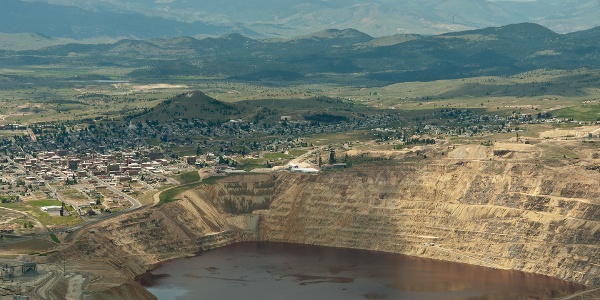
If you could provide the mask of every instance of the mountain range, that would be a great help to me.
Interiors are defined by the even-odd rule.
[[[331,29],[289,39],[254,39],[235,33],[213,38],[180,37],[142,40],[126,39],[106,44],[71,44],[52,46],[36,50],[16,51],[0,51],[0,65],[8,66],[59,65],[75,67],[117,67],[132,70],[128,77],[161,80],[175,76],[206,76],[248,81],[317,81],[330,80],[332,74],[353,80],[384,84],[407,81],[423,81],[493,75],[510,75],[543,68],[552,69],[600,68],[600,27],[566,34],[560,34],[533,22],[510,25],[435,35],[398,35],[376,38],[354,29]]]
[[[0,11],[0,32],[11,33],[35,32],[54,37],[87,38],[100,36],[150,38],[180,36],[195,36],[220,35],[230,33],[238,33],[257,38],[297,36],[330,28],[354,28],[375,37],[413,33],[430,35],[527,22],[540,24],[556,32],[563,33],[584,30],[600,25],[600,0],[531,0],[527,1],[455,0],[372,0],[368,1],[348,0],[260,0],[235,1],[231,0],[209,1],[173,0],[3,0],[3,7]]]

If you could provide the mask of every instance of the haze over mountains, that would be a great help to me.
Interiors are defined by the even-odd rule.
[[[509,75],[546,68],[555,69],[600,68],[600,27],[566,33],[531,22],[469,30],[459,29],[480,27],[487,23],[512,23],[523,17],[540,21],[564,20],[554,26],[569,25],[569,31],[582,27],[589,27],[597,21],[599,0],[574,0],[570,1],[542,0],[523,2],[512,1],[456,0],[397,1],[377,0],[368,3],[336,0],[306,2],[301,4],[295,0],[234,2],[229,0],[207,2],[176,0],[107,0],[101,1],[75,0],[3,0],[3,8],[0,12],[0,33],[0,48],[0,64],[7,66],[62,65],[73,67],[107,66],[127,69],[131,78],[161,79],[179,76],[202,76],[250,81],[319,81],[332,74],[341,75],[340,79],[355,83],[384,84],[406,81],[425,81],[487,75]],[[400,31],[451,31],[441,34],[430,35],[399,33],[389,25],[401,26],[411,23],[415,30],[405,28]],[[372,19],[364,17],[362,8],[379,7]],[[112,39],[110,43],[95,44],[100,37]],[[286,38],[264,38],[283,34]],[[365,31],[358,30],[362,25],[369,24]],[[317,29],[347,26],[342,29]],[[44,1],[62,4],[49,4]]]
[[[423,81],[491,75],[509,75],[546,68],[567,70],[581,68],[600,68],[600,27],[567,34],[559,34],[539,25],[531,23],[518,24],[431,36],[415,35],[399,35],[375,38],[354,29],[337,30],[333,29],[291,39],[264,40],[249,38],[239,34],[230,34],[215,38],[196,39],[191,37],[181,37],[143,40],[127,39],[114,43],[93,45],[77,44],[67,44],[26,51],[0,51],[0,65],[16,67],[38,65],[61,65],[73,67],[115,67],[129,69],[128,77],[160,80],[182,76],[203,76],[236,79],[246,81],[321,81],[335,73],[337,80],[345,80],[358,83],[367,81],[375,85],[407,81]]]
[[[347,0],[259,0],[237,1],[230,0],[212,1],[168,0],[25,0],[3,0],[3,7],[0,13],[0,32],[18,33],[35,32],[55,37],[88,38],[100,36],[150,38],[174,36],[200,36],[239,33],[253,37],[289,37],[331,28],[353,28],[374,36],[411,33],[424,34],[434,34],[526,22],[538,23],[558,33],[564,33],[588,29],[600,25],[600,0],[543,0],[521,1],[455,0],[373,0],[369,1]]]

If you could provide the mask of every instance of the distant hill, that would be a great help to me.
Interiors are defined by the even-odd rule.
[[[236,119],[248,116],[250,112],[245,109],[245,107],[235,104],[230,104],[219,101],[208,96],[201,92],[197,91],[179,95],[173,98],[166,100],[136,117],[145,120],[149,120],[168,121],[176,119],[196,119],[203,120],[220,121],[224,122],[232,119]]]
[[[69,43],[76,43],[77,41],[72,39],[64,38],[61,39],[33,33],[0,33],[0,50],[10,50],[14,51],[29,50],[36,50],[50,46],[61,45]]]
[[[37,50],[19,51],[0,53],[0,64],[7,66],[57,64],[72,66],[113,66],[135,69],[128,75],[132,78],[163,79],[175,76],[195,76],[226,77],[233,80],[254,81],[289,82],[330,80],[332,74],[343,75],[344,80],[366,81],[370,85],[409,81],[424,81],[492,75],[510,75],[543,68],[556,69],[600,68],[600,28],[566,34],[559,34],[535,23],[517,24],[429,36],[405,35],[376,38],[352,29],[323,31],[290,39],[264,40],[252,39],[239,34],[230,34],[215,38],[196,39],[191,37],[139,40],[129,39],[110,44],[89,45],[85,44],[70,44],[53,46]]]
[[[568,37],[574,40],[586,40],[596,38],[600,35],[600,25],[599,27],[595,27],[590,29],[576,32],[574,32],[567,34],[567,38]]]
[[[200,91],[195,91],[176,96],[163,102],[152,108],[129,118],[140,120],[156,121],[163,122],[181,119],[188,120],[197,120],[207,122],[226,122],[241,119],[247,121],[260,120],[268,123],[279,122],[282,115],[292,116],[293,120],[311,120],[316,119],[320,122],[329,122],[322,116],[329,117],[333,123],[340,120],[355,119],[368,113],[373,108],[366,108],[352,103],[326,97],[289,100],[251,100],[227,103],[212,98]]]
[[[371,47],[390,46],[418,39],[422,37],[422,36],[414,34],[397,34],[395,35],[387,36],[376,38],[366,42],[362,43],[361,46],[366,47]]]
[[[75,6],[98,15],[109,13],[140,15],[187,23],[198,22],[232,29],[228,32],[235,32],[254,37],[279,37],[286,38],[305,34],[330,28],[354,28],[375,37],[399,34],[424,34],[429,35],[507,25],[517,23],[534,22],[549,28],[556,32],[563,33],[588,29],[600,25],[600,5],[598,0],[541,0],[535,1],[513,0],[404,0],[400,1],[382,0],[363,1],[359,0],[224,0],[217,1],[163,0],[27,0],[38,2]],[[152,23],[139,19],[141,26],[147,27],[149,33],[157,30]],[[180,26],[182,35],[193,35]],[[79,26],[80,19],[72,19],[75,26]],[[135,36],[156,36],[148,34]],[[124,34],[129,37],[135,34]],[[50,15],[63,16],[54,13]]]
[[[299,44],[304,44],[308,42],[314,41],[316,43],[321,44],[325,43],[331,46],[343,46],[354,45],[360,43],[364,43],[369,41],[374,38],[369,35],[354,29],[348,28],[350,29],[337,30],[339,29],[329,29],[318,32],[309,35],[301,36],[287,41],[291,42],[295,42]]]
[[[0,31],[6,33],[37,33],[56,38],[64,38],[79,39],[103,37],[127,37],[148,38],[167,37],[185,35],[222,34],[230,31],[231,27],[207,24],[200,21],[189,23],[140,14],[130,11],[123,13],[104,11],[90,11],[72,6],[55,5],[39,2],[34,3],[17,0],[3,0],[0,12]]]

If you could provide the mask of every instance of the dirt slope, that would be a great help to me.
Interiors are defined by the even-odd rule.
[[[70,259],[70,272],[82,274],[86,279],[84,295],[91,299],[152,299],[133,279],[161,261],[190,255],[227,244],[247,240],[277,241],[378,250],[543,274],[592,286],[600,286],[600,172],[583,164],[572,163],[548,165],[537,162],[498,160],[467,160],[439,159],[397,164],[393,166],[363,166],[316,175],[281,172],[274,175],[250,175],[227,177],[213,185],[203,185],[180,196],[181,200],[155,208],[148,208],[93,226],[62,254]],[[57,300],[66,295],[67,283],[62,283],[54,291]],[[57,255],[49,259],[59,264],[61,256]]]
[[[484,161],[456,162],[448,161],[423,165],[410,164],[392,167],[356,168],[319,176],[282,175],[270,209],[263,219],[262,238],[266,240],[379,250],[544,274],[589,285],[600,285],[600,172],[573,165],[556,168],[536,164]]]

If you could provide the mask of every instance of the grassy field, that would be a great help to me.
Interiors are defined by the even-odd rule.
[[[65,227],[75,225],[81,223],[82,219],[75,213],[70,216],[54,216],[40,210],[40,207],[45,206],[60,206],[61,202],[57,200],[37,200],[34,201],[0,204],[1,206],[25,212],[29,215],[38,220],[45,226],[52,227]],[[73,212],[73,208],[67,205],[67,210]]]
[[[62,194],[66,197],[70,199],[77,200],[85,200],[88,198],[87,197],[77,190],[72,188],[67,187],[60,191],[61,195]]]
[[[334,97],[340,97],[352,100],[376,107],[410,111],[445,108],[479,108],[498,114],[506,114],[514,112],[533,114],[544,111],[558,111],[562,116],[589,121],[596,120],[599,111],[597,107],[600,99],[600,88],[594,88],[600,81],[600,71],[596,70],[581,69],[571,71],[549,70],[540,70],[507,77],[480,77],[429,82],[412,82],[395,84],[383,87],[330,90],[324,94]],[[560,111],[561,108],[576,106],[573,110]]]
[[[158,206],[178,200],[179,199],[175,197],[185,191],[196,187],[202,184],[201,182],[195,182],[197,183],[188,184],[175,187],[166,190],[162,192],[161,193],[159,197],[159,203],[156,205]]]
[[[263,158],[266,160],[279,160],[288,159],[292,156],[291,155],[282,153],[280,152],[275,152],[273,153],[267,153],[263,154]]]
[[[553,116],[561,118],[572,118],[581,121],[600,121],[600,104],[586,104],[584,105],[577,105],[553,111]]]
[[[178,186],[165,190],[161,193],[159,197],[160,201],[157,205],[158,206],[171,202],[178,200],[177,196],[183,192],[194,188],[200,185],[205,184],[213,184],[222,177],[214,177],[204,178],[201,182],[195,182],[182,185]]]
[[[514,112],[535,114],[539,112],[550,111],[557,116],[595,122],[600,116],[600,71],[584,69],[568,71],[552,70],[541,70],[503,77],[479,77],[429,82],[408,82],[379,87],[356,86],[339,84],[334,80],[323,83],[307,83],[290,86],[229,82],[221,78],[189,77],[178,77],[166,79],[160,82],[130,82],[126,75],[134,69],[112,67],[94,68],[69,68],[51,65],[26,67],[19,69],[0,68],[0,74],[19,78],[0,80],[0,114],[3,118],[0,123],[83,119],[88,118],[111,118],[153,107],[163,100],[191,90],[200,90],[220,101],[235,102],[246,100],[261,101],[261,105],[278,109],[286,108],[292,111],[322,111],[328,109],[327,104],[314,102],[311,98],[321,96],[343,99],[358,106],[338,107],[339,111],[361,110],[361,106],[405,112],[412,116],[417,111],[445,108],[476,108],[501,115]],[[106,82],[84,78],[112,78],[116,82]],[[193,154],[194,149],[177,149],[184,154]]]
[[[238,167],[247,172],[260,168],[266,168],[267,166],[266,160],[262,159],[241,159],[243,160],[239,160],[240,165]]]
[[[361,130],[357,131],[338,133],[332,133],[313,135],[306,137],[307,142],[312,144],[316,146],[325,146],[331,144],[335,144],[358,141],[359,142],[369,141],[369,140],[373,139],[373,133],[368,130]]]
[[[551,160],[574,159],[580,159],[580,154],[565,147],[561,147],[554,145],[539,145],[543,150],[541,159],[546,160]]]
[[[139,200],[141,204],[145,206],[145,205],[149,205],[153,203],[154,201],[154,195],[157,193],[159,193],[159,191],[153,191],[155,192],[150,192],[138,198],[138,202]]]
[[[36,200],[34,201],[29,201],[28,204],[32,204],[31,205],[36,207],[51,206],[61,206],[62,204],[62,202],[58,200]]]
[[[186,184],[196,182],[200,180],[199,172],[196,170],[193,171],[185,172],[175,176],[175,179],[182,184]]]
[[[175,147],[171,150],[176,153],[180,156],[192,156],[196,155],[197,147],[195,146],[182,146],[178,147]]]

